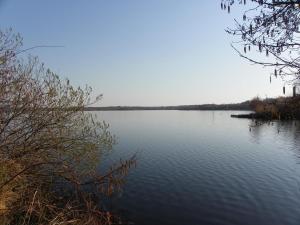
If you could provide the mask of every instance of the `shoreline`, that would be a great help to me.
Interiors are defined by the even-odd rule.
[[[280,114],[278,117],[273,115],[273,114],[269,112],[257,113],[253,112],[255,113],[241,114],[232,114],[231,116],[232,118],[245,119],[260,120],[269,121],[282,120],[280,121],[296,120],[300,120],[300,118],[296,117],[293,117],[288,115],[284,115],[284,114],[280,116]]]
[[[250,107],[250,101],[246,101],[241,103],[225,104],[209,104],[193,105],[189,105],[167,106],[118,106],[96,107],[86,107],[85,106],[84,111],[132,111],[153,110],[200,110],[204,111],[213,110],[239,111],[252,111]]]

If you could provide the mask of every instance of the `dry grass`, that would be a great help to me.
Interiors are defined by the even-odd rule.
[[[32,172],[20,175],[0,189],[0,225],[16,225],[20,224],[25,225],[40,224],[59,225],[57,224],[92,225],[102,225],[121,224],[120,217],[102,209],[99,205],[101,198],[105,196],[110,197],[114,191],[118,191],[123,182],[123,178],[127,173],[130,167],[135,166],[136,162],[135,157],[127,161],[123,161],[119,164],[113,167],[102,176],[95,177],[91,180],[76,185],[72,180],[70,184],[74,187],[71,187],[65,183],[69,188],[67,194],[54,188],[56,179],[49,180],[49,177],[39,176],[42,174]],[[0,183],[6,182],[7,178],[23,170],[23,167],[10,161],[5,163],[2,160],[1,167],[1,178]],[[86,191],[85,186],[92,185],[96,187],[95,192]]]
[[[269,116],[265,116],[271,119],[284,119],[282,120],[291,119],[300,119],[300,98],[299,96],[297,97],[280,97],[271,101],[263,100],[258,99],[260,98],[256,98],[251,101],[250,105],[255,112],[261,114],[265,114]]]
[[[17,201],[18,201],[19,197],[20,197],[18,193],[25,181],[25,177],[18,176],[14,181],[0,189],[0,216],[2,216],[8,212],[10,207]],[[11,160],[0,160],[1,167],[0,168],[0,183],[2,184],[6,180],[14,173],[21,170],[21,165],[15,163]]]

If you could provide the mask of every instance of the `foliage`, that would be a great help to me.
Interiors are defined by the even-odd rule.
[[[299,96],[297,97],[281,97],[274,99],[268,99],[262,100],[258,98],[251,99],[250,106],[256,113],[257,118],[262,118],[270,120],[275,119],[287,120],[294,119],[300,119],[300,98]]]
[[[246,9],[241,19],[239,20],[235,20],[235,27],[226,29],[228,33],[238,38],[240,40],[236,43],[243,49],[239,51],[236,45],[233,45],[234,49],[238,52],[240,56],[256,64],[259,64],[268,67],[273,67],[274,71],[271,75],[276,76],[274,77],[281,76],[287,82],[294,83],[300,80],[300,58],[299,54],[300,46],[299,38],[300,12],[299,1],[289,0],[253,0],[246,2],[246,0],[221,0],[221,8],[230,12],[233,5],[238,4],[244,5]],[[257,58],[255,59],[247,54],[253,49],[270,57],[263,59]]]
[[[123,162],[113,167],[107,172],[99,174],[96,168],[103,154],[108,151],[114,143],[114,137],[109,131],[109,125],[96,119],[91,113],[85,113],[83,108],[93,103],[90,98],[91,88],[74,88],[68,80],[61,80],[58,75],[47,69],[35,57],[21,58],[22,38],[10,30],[0,32],[0,163],[0,220],[4,224],[110,224],[114,221],[111,214],[102,210],[97,198],[91,198],[91,192],[87,191],[86,185],[93,185],[103,194],[110,195],[122,182],[129,167],[135,163],[135,158]],[[66,194],[60,190],[67,190]]]

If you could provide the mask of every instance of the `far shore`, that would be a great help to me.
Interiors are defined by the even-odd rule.
[[[193,105],[189,105],[169,106],[118,106],[98,107],[85,107],[84,111],[132,111],[153,110],[222,110],[243,111],[249,111],[251,110],[249,101],[246,101],[241,103],[227,104],[211,104]]]

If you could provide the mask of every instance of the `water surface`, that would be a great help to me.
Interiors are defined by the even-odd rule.
[[[252,124],[251,120],[230,118],[231,111],[116,111],[114,112],[97,112],[98,117],[110,123],[112,132],[118,137],[118,142],[108,160],[130,157],[133,153],[138,152],[138,161],[137,168],[130,171],[123,189],[113,203],[117,209],[131,221],[139,225],[181,225],[218,224],[223,225],[236,224],[287,225],[300,224],[300,122],[277,122],[249,128]]]

